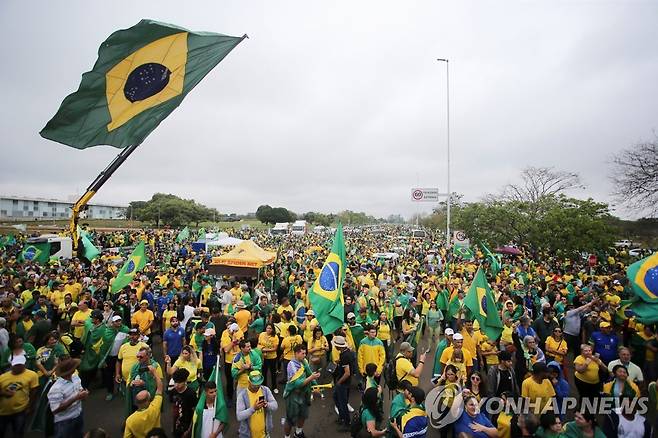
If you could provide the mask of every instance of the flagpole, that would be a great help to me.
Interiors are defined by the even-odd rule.
[[[449,59],[440,59],[436,60],[440,62],[445,62],[446,68],[446,85],[447,127],[446,131],[447,147],[447,208],[446,231],[446,247],[450,247],[450,235],[451,213],[451,200],[450,177],[450,111],[449,88]]]

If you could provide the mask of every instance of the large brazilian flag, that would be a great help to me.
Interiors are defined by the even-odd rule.
[[[472,283],[464,299],[464,306],[469,309],[474,320],[479,322],[481,331],[492,341],[498,339],[502,332],[503,324],[498,312],[493,294],[488,284],[484,272],[480,266],[476,273]]]
[[[311,304],[320,326],[325,334],[333,333],[337,329],[343,326],[344,322],[344,312],[342,287],[346,272],[346,254],[342,226],[339,222],[334,238],[331,250],[322,268],[309,293]]]
[[[643,301],[649,303],[654,304],[658,304],[658,251],[649,256],[630,265],[627,270],[627,274],[634,294]]]
[[[234,37],[208,32],[192,32],[180,27],[150,20],[143,20],[133,27],[115,32],[100,46],[97,60],[92,70],[83,74],[79,89],[65,98],[56,114],[40,132],[41,136],[79,149],[97,145],[110,145],[121,148],[141,143],[182,101],[185,96],[245,37]]]
[[[134,278],[137,272],[141,270],[145,267],[147,262],[145,254],[145,246],[144,241],[140,241],[124,264],[111,285],[111,292],[115,293],[119,291],[129,284]]]

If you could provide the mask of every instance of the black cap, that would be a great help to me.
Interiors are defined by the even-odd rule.
[[[548,371],[548,367],[547,367],[546,363],[542,362],[535,362],[537,363],[533,364],[532,371],[533,374],[537,374],[539,373]]]
[[[96,309],[91,312],[91,318],[93,319],[97,319],[102,320],[103,318],[103,314],[100,310]]]
[[[505,361],[512,360],[512,357],[510,352],[505,350],[498,352],[498,359],[501,361]]]

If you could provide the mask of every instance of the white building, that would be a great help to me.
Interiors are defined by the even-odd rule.
[[[39,220],[66,219],[70,218],[73,202],[50,199],[0,195],[0,218],[22,219]],[[91,219],[120,219],[124,218],[127,207],[123,206],[89,203],[85,211],[81,216]]]

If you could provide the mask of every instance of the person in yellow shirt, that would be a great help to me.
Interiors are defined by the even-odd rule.
[[[243,333],[236,322],[231,322],[221,335],[220,345],[224,353],[224,370],[227,382],[226,391],[228,399],[232,400],[234,395],[234,383],[232,375],[232,365],[234,357],[239,351],[239,343],[242,338],[243,340]]]
[[[78,339],[81,339],[84,333],[84,324],[87,319],[91,316],[91,310],[88,305],[87,301],[81,301],[78,306],[78,310],[73,314],[71,321],[71,325],[74,329],[73,330],[73,336]]]
[[[311,309],[305,313],[305,318],[302,323],[300,328],[303,334],[303,338],[305,342],[311,341],[313,337],[313,333],[315,329],[319,323],[315,316],[315,312]]]
[[[233,287],[229,290],[232,294],[234,298],[235,302],[241,299],[243,294],[243,290],[238,282],[233,282]]]
[[[293,350],[296,345],[303,344],[303,340],[301,336],[297,334],[297,327],[293,325],[288,325],[288,333],[286,337],[284,337],[281,343],[282,357],[282,369],[287,370],[287,366],[290,361],[294,358],[294,354]]]
[[[10,364],[12,369],[0,375],[0,419],[3,423],[3,430],[7,430],[11,424],[13,432],[12,436],[23,437],[26,415],[28,410],[34,403],[37,398],[37,389],[39,385],[37,373],[26,368],[26,359],[24,355],[17,355],[12,358]]]
[[[563,336],[562,329],[558,327],[556,327],[551,335],[546,338],[545,345],[545,350],[546,362],[557,361],[560,365],[564,365],[564,358],[567,354],[568,348],[566,341]]]
[[[151,334],[151,329],[155,319],[152,311],[148,309],[148,301],[143,299],[140,303],[140,309],[133,313],[131,320],[132,326],[137,325],[139,329],[142,334],[147,336]]]
[[[53,288],[52,292],[50,293],[49,298],[54,308],[58,308],[63,305],[66,293],[64,288],[64,284],[60,283],[54,282],[52,286]]]
[[[310,339],[307,342],[307,353],[311,370],[315,372],[320,368],[324,368],[326,359],[326,354],[329,350],[329,345],[327,339],[323,335],[322,329],[316,326]]]
[[[236,321],[239,327],[243,334],[246,334],[248,329],[251,318],[251,311],[247,310],[243,301],[242,300],[238,300],[235,306],[236,312],[234,315]]]
[[[424,362],[425,364],[426,353],[422,353],[419,357],[418,363],[416,367],[414,367],[411,361],[414,349],[408,342],[401,342],[399,352],[395,359],[395,364],[396,376],[399,383],[403,380],[408,380],[412,386],[417,386],[423,370]]]
[[[266,378],[269,373],[270,377],[270,386],[277,394],[276,384],[277,352],[279,344],[279,336],[276,335],[275,326],[271,323],[267,323],[265,326],[265,331],[259,334],[258,343],[258,347],[263,354],[263,374]]]
[[[547,406],[556,394],[552,384],[548,377],[548,368],[544,362],[537,362],[533,364],[532,375],[522,382],[521,395],[529,400],[529,408],[537,415],[546,412],[550,412],[551,408]]]
[[[70,293],[72,297],[73,301],[77,302],[78,298],[79,295],[82,290],[82,285],[76,281],[75,277],[70,277],[72,278],[69,278],[67,283],[64,287],[64,292],[66,293]]]
[[[118,352],[115,370],[115,381],[119,384],[121,381],[128,382],[132,366],[138,362],[137,355],[140,349],[147,346],[146,343],[140,341],[140,335],[138,329],[133,328],[129,330],[129,342],[122,344]]]
[[[453,338],[452,344],[444,349],[439,360],[442,366],[442,370],[447,365],[449,361],[452,357],[455,350],[462,350],[463,356],[463,362],[466,367],[468,376],[473,366],[473,359],[469,352],[463,348],[463,336],[459,333],[454,333]]]
[[[599,369],[608,371],[606,366],[599,357],[593,354],[592,346],[588,344],[581,344],[581,354],[574,359],[575,375],[575,383],[581,398],[588,398],[593,399],[599,396],[600,390],[600,384]]]
[[[134,412],[127,418],[123,438],[145,438],[148,432],[154,428],[160,427],[160,420],[162,403],[163,385],[162,380],[153,366],[149,365],[148,368],[149,372],[153,377],[156,383],[156,387],[155,394],[152,400],[148,391],[144,389],[138,393],[135,398],[135,402],[138,410]]]

